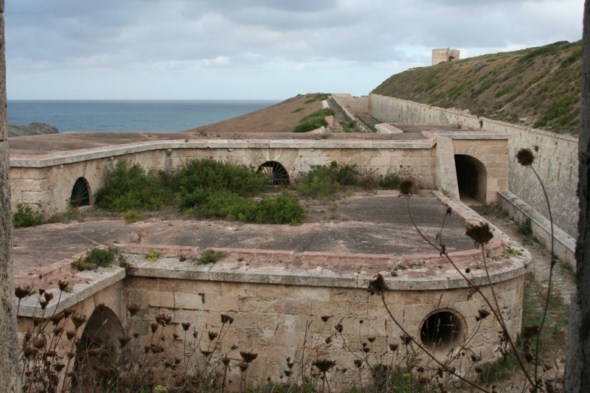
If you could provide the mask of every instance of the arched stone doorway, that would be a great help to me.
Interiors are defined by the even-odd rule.
[[[90,205],[90,188],[87,181],[84,177],[81,177],[76,180],[72,189],[70,200],[70,207],[78,207],[83,206]]]
[[[468,155],[455,155],[455,161],[457,180],[460,195],[461,199],[472,199],[485,204],[486,202],[486,195],[487,173],[485,166],[480,160]]]
[[[289,174],[283,165],[278,162],[274,161],[268,161],[259,166],[258,171],[266,174],[270,177],[269,183],[273,185],[288,185],[290,182]]]
[[[75,377],[72,380],[72,391],[77,392],[87,391],[91,386],[94,391],[101,391],[105,390],[116,381],[118,376],[117,367],[121,353],[119,339],[125,336],[122,325],[117,316],[111,309],[103,305],[98,305],[88,320],[76,348],[76,360],[74,373]]]

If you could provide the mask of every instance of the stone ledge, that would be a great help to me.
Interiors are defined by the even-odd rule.
[[[142,246],[144,253],[128,255],[129,266],[126,273],[131,277],[143,277],[190,280],[272,284],[301,286],[348,288],[366,288],[378,273],[383,275],[390,290],[428,290],[468,288],[469,284],[443,257],[431,255],[398,258],[394,258],[389,255],[372,255],[373,260],[367,260],[367,254],[347,254],[348,263],[342,262],[342,255],[330,260],[323,255],[321,263],[311,263],[303,258],[303,254],[278,251],[241,250],[216,248],[214,249],[226,252],[226,257],[216,263],[208,265],[201,265],[187,261],[181,262],[178,255],[196,255],[198,250],[190,250],[186,247],[179,248],[177,255],[173,256],[174,247],[166,247],[162,260],[151,262],[146,260],[144,251],[165,249],[154,245],[136,246],[121,246],[124,252],[134,251],[139,253]],[[488,264],[492,283],[502,282],[523,275],[529,259],[527,254],[522,257],[508,257],[489,259]],[[459,253],[450,255],[457,266],[475,285],[489,285],[483,264],[472,258],[466,260]],[[250,258],[244,259],[244,252],[248,253]],[[276,255],[280,255],[285,259],[277,260]],[[469,274],[464,273],[466,268],[471,269]],[[406,262],[401,269],[402,260]],[[384,262],[373,264],[377,260]]]
[[[210,140],[200,141],[195,140],[183,142],[176,141],[150,142],[120,146],[116,146],[105,148],[80,150],[69,152],[63,152],[58,155],[49,155],[42,158],[11,157],[10,162],[11,167],[39,168],[62,165],[84,161],[94,160],[160,150],[193,149],[255,149],[259,148],[266,149],[280,148],[287,149],[420,149],[431,149],[435,143],[431,140],[421,141],[362,141],[352,140],[348,141],[316,140],[311,141],[293,140],[262,140],[258,141],[226,140]]]
[[[499,192],[499,205],[508,212],[511,217],[519,222],[528,218],[531,220],[533,233],[536,238],[549,250],[551,241],[551,225],[549,220],[525,202],[509,191]],[[575,254],[576,244],[575,239],[554,224],[553,226],[554,234],[554,252],[560,260],[569,264],[574,268],[576,264]]]
[[[78,272],[77,275],[86,282],[84,282],[72,285],[72,292],[62,292],[61,299],[59,299],[59,290],[56,288],[46,290],[53,293],[54,297],[47,307],[44,313],[38,303],[38,298],[36,293],[23,299],[20,304],[18,315],[20,317],[33,317],[50,316],[60,312],[77,304],[110,286],[124,279],[126,275],[124,268],[114,266],[107,268],[100,268],[94,271],[88,271]]]

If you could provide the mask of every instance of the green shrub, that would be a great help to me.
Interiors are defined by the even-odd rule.
[[[178,201],[181,209],[186,210],[198,205],[207,200],[210,193],[229,192],[241,196],[247,197],[256,195],[263,191],[268,182],[268,176],[263,173],[257,173],[245,166],[218,162],[213,160],[194,160],[185,165],[179,172],[178,177],[179,188]]]
[[[530,218],[526,218],[526,219],[519,223],[517,228],[519,233],[527,237],[532,237],[533,235],[532,222]]]
[[[144,220],[144,217],[136,212],[137,211],[130,210],[129,211],[125,211],[123,214],[123,218],[125,222],[129,224]]]
[[[30,206],[22,204],[17,204],[17,209],[14,213],[12,219],[13,225],[15,228],[20,227],[27,227],[39,225],[44,222],[44,216],[39,213],[34,211]]]
[[[162,257],[162,255],[159,251],[155,250],[149,250],[145,256],[145,258],[149,261],[154,262],[156,261]]]
[[[227,192],[207,193],[200,204],[193,207],[189,211],[197,217],[206,218],[216,218],[246,222],[258,223],[287,224],[296,224],[301,223],[304,217],[304,210],[296,199],[286,194],[281,195],[277,197],[270,197],[259,200],[252,200]]]
[[[72,261],[72,266],[78,270],[82,271],[85,270],[93,270],[99,267],[108,267],[112,265],[116,258],[118,258],[120,266],[124,261],[124,257],[120,254],[118,250],[114,248],[105,249],[99,248],[93,248],[87,252],[86,256],[80,258],[73,262]]]
[[[327,126],[328,125],[325,119],[326,116],[330,116],[334,114],[333,110],[329,108],[324,108],[302,118],[297,126],[293,130],[293,132],[306,132],[314,130],[323,126]]]
[[[114,168],[107,170],[105,177],[105,186],[96,193],[96,204],[100,207],[112,211],[122,212],[132,210],[157,210],[172,201],[172,194],[169,189],[163,185],[161,180],[165,176],[154,171],[147,172],[138,164],[131,164],[124,160],[120,160]]]
[[[200,265],[211,264],[215,263],[225,257],[227,255],[223,252],[221,251],[217,251],[210,249],[206,249],[201,255],[195,262]]]
[[[402,180],[400,176],[394,173],[388,173],[386,174],[381,177],[379,182],[379,186],[384,189],[398,189],[400,184]]]
[[[297,186],[297,190],[299,194],[308,197],[317,198],[332,195],[340,190],[342,186],[356,186],[360,184],[360,180],[359,173],[355,164],[349,165],[341,165],[333,161],[329,165],[312,166],[311,170],[304,177]]]
[[[329,168],[325,166],[314,166],[297,185],[297,192],[303,196],[313,198],[320,198],[332,195],[340,191],[341,187],[339,183],[332,177],[332,174]]]
[[[303,220],[305,216],[304,210],[297,200],[286,193],[279,196],[271,198],[265,198],[259,201],[253,202],[246,211],[241,212],[238,216],[238,220],[243,221],[257,223],[286,224],[300,224]]]

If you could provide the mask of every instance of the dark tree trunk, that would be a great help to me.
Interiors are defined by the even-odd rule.
[[[578,192],[580,209],[576,255],[576,277],[577,293],[576,297],[572,302],[568,341],[568,356],[566,366],[566,392],[581,393],[590,391],[590,192],[589,188],[590,180],[590,0],[585,0],[583,39],[583,70],[581,91],[582,95],[581,100],[582,109],[579,142],[579,177]]]
[[[0,347],[1,351],[0,358],[0,382],[2,391],[11,392],[20,392],[20,387],[18,383],[18,365],[16,335],[16,311],[14,307],[14,277],[11,256],[12,249],[11,244],[11,231],[12,227],[11,216],[9,169],[9,151],[7,139],[6,86],[5,48],[4,29],[4,0],[0,0]]]

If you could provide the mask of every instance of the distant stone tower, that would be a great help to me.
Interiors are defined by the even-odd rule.
[[[440,49],[432,49],[432,66],[443,62],[449,62],[460,59],[460,51],[457,49],[444,48]]]

